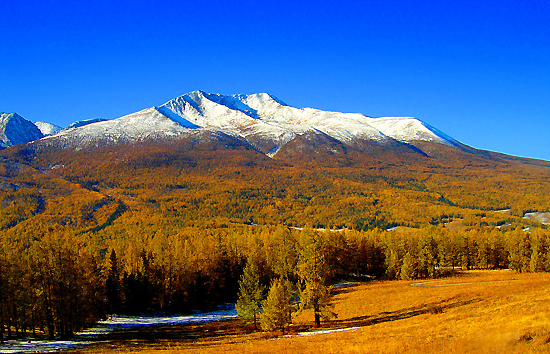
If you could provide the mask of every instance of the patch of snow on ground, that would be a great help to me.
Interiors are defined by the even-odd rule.
[[[341,282],[333,285],[333,287],[334,289],[350,287],[359,285],[362,283],[356,282]]]
[[[351,327],[349,328],[336,329],[326,330],[320,330],[305,332],[301,332],[297,334],[300,336],[308,336],[324,334],[328,334],[332,333],[350,331],[354,331],[358,329],[360,329],[360,327]]]
[[[21,340],[13,340],[7,341],[0,346],[0,353],[37,353],[52,352],[69,349],[80,346],[91,344],[90,339],[97,339],[101,336],[121,329],[148,326],[167,326],[229,320],[237,318],[237,314],[234,306],[230,306],[222,310],[206,313],[200,313],[189,315],[161,316],[130,316],[114,315],[107,320],[99,322],[96,326],[85,330],[76,334],[73,339],[64,341],[56,340],[35,340],[31,339]]]
[[[67,341],[32,341],[28,340],[26,341],[8,341],[4,344],[0,346],[0,353],[33,353],[56,352],[60,350],[75,348],[75,347],[83,345],[90,344],[91,343],[71,340]]]
[[[532,220],[538,222],[548,225],[550,225],[550,212],[533,212],[531,213],[527,213],[524,215],[524,219]]]
[[[99,322],[99,325],[104,325],[113,329],[138,327],[145,326],[162,326],[186,324],[199,323],[206,322],[227,320],[236,318],[237,314],[235,308],[208,313],[200,313],[192,315],[168,316],[161,317],[153,316],[122,316],[116,315],[105,321]]]

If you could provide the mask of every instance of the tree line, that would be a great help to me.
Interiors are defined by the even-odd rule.
[[[69,336],[111,314],[184,313],[198,309],[209,309],[223,303],[237,303],[238,314],[245,318],[256,319],[265,330],[282,329],[290,323],[295,312],[313,309],[316,326],[332,315],[329,304],[330,285],[340,280],[393,279],[411,279],[436,277],[453,268],[470,269],[510,268],[519,272],[550,272],[550,231],[535,228],[531,233],[520,229],[504,231],[484,229],[459,232],[435,226],[400,232],[372,230],[317,231],[310,227],[301,230],[280,226],[246,226],[217,229],[187,229],[179,232],[141,235],[141,243],[132,238],[114,238],[105,245],[87,235],[53,231],[42,236],[24,241],[4,237],[0,246],[0,340],[32,334],[46,335],[50,338]]]

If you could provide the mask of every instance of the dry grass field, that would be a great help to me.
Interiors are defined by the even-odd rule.
[[[339,317],[323,324],[325,333],[304,335],[304,332],[311,332],[312,314],[304,313],[294,320],[294,324],[284,336],[251,331],[234,321],[187,326],[158,328],[132,332],[121,333],[104,342],[78,350],[87,353],[251,353],[504,353],[550,353],[550,274],[518,274],[511,271],[468,271],[446,279],[419,281],[383,281],[337,289],[334,293],[334,309]]]

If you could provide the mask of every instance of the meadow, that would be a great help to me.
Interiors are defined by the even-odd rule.
[[[294,318],[293,325],[284,333],[269,333],[256,331],[237,320],[194,325],[148,328],[115,333],[107,340],[78,350],[85,353],[309,353],[537,353],[550,352],[550,273],[518,273],[507,270],[459,271],[452,276],[438,279],[415,281],[374,281],[333,289],[332,302],[338,317],[322,324],[322,329],[313,329],[313,317],[311,312],[305,312]]]

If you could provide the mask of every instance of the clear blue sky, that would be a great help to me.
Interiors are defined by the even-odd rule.
[[[550,160],[550,1],[399,1],[395,0],[365,1],[106,1],[30,1],[0,0],[0,111],[15,112],[32,121],[46,121],[65,126],[77,120],[99,117],[111,119],[156,105],[196,89],[225,94],[269,92],[292,106],[361,113],[370,116],[414,116],[473,147]]]

